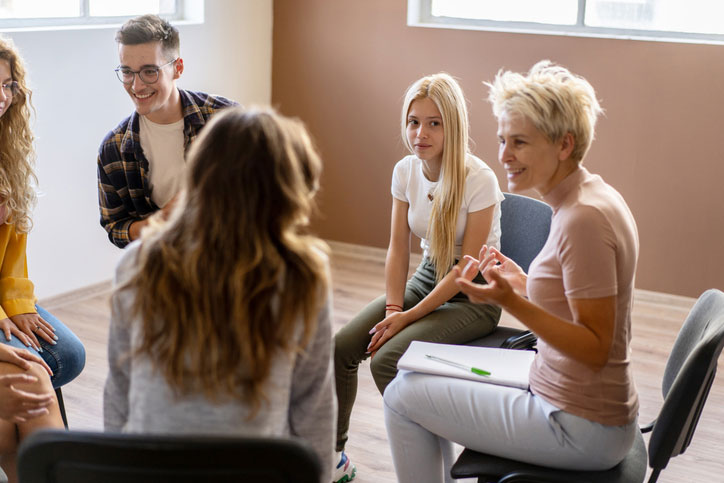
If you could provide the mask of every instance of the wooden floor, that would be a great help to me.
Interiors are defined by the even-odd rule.
[[[106,352],[109,315],[109,292],[105,289],[81,296],[55,298],[41,302],[73,330],[84,342],[87,352],[86,368],[80,376],[63,389],[70,427],[76,430],[100,430],[102,426],[102,390],[107,371]],[[660,382],[667,356],[680,327],[694,300],[639,291],[635,304],[633,327],[633,369],[641,400],[640,423],[648,423],[657,412],[661,403]],[[358,468],[357,483],[380,483],[395,482],[383,419],[382,400],[375,387],[366,364],[360,371],[360,388],[352,419],[347,451]],[[719,371],[692,443],[686,453],[672,460],[660,478],[659,482],[724,482],[724,377]],[[334,322],[338,329],[368,302],[384,290],[383,270],[384,251],[334,243],[332,259],[332,271],[334,287]],[[504,313],[503,325],[520,325]]]

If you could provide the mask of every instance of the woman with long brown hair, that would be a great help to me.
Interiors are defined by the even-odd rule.
[[[105,428],[130,432],[298,436],[310,443],[320,456],[325,472],[323,481],[329,482],[333,451],[334,403],[328,263],[323,242],[306,232],[322,165],[301,123],[267,110],[228,109],[216,115],[191,148],[183,195],[168,221],[150,226],[142,234],[140,242],[131,245],[119,263],[113,300],[109,350],[110,371],[105,390]]]

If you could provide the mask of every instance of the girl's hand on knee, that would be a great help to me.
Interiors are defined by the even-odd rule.
[[[38,356],[26,350],[2,344],[0,344],[0,361],[12,364],[26,371],[31,369],[30,361],[41,365],[52,378],[53,373],[50,368],[44,360]]]
[[[39,382],[37,377],[27,374],[6,374],[0,376],[0,418],[11,422],[21,423],[48,413],[47,407],[54,402],[54,393],[40,394],[36,394],[18,389],[15,385],[32,384]]]
[[[14,336],[27,347],[31,347],[39,351],[40,347],[36,340],[33,339],[16,325],[9,317],[4,319],[0,320],[0,327],[5,337],[6,341],[11,341],[13,336]]]
[[[396,312],[389,315],[383,320],[374,326],[370,332],[373,336],[369,345],[366,352],[371,353],[377,351],[382,345],[412,322],[409,316],[409,312]]]
[[[374,358],[374,357],[379,349],[373,350],[369,350],[369,347],[373,345],[376,341],[377,340],[382,337],[382,336],[385,331],[386,330],[382,329],[374,334],[372,340],[368,346],[368,348],[367,352],[370,356],[370,359]],[[380,343],[379,347],[383,346]]]
[[[10,316],[10,320],[27,336],[33,346],[39,351],[40,345],[38,339],[40,337],[49,343],[55,345],[57,337],[54,333],[55,329],[39,315],[36,313],[27,313]]]

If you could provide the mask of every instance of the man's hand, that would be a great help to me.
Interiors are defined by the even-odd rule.
[[[129,237],[131,241],[135,240],[139,238],[142,230],[149,222],[149,217],[141,220],[133,221],[129,226],[128,233],[129,231]]]
[[[162,215],[164,220],[167,220],[170,216],[172,212],[180,198],[180,191],[170,200],[162,207]]]

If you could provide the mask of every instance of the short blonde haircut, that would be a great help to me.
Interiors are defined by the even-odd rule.
[[[488,100],[492,103],[494,115],[499,119],[504,113],[514,113],[525,116],[552,142],[557,142],[569,132],[576,142],[570,157],[579,164],[588,151],[594,137],[597,118],[603,111],[599,104],[592,85],[583,78],[572,73],[564,67],[554,64],[546,59],[535,64],[526,75],[500,70],[492,83],[485,83],[490,89]]]
[[[401,128],[403,141],[410,152],[415,153],[406,135],[409,111],[413,101],[428,98],[433,101],[441,114],[444,140],[442,156],[442,164],[439,183],[433,195],[433,204],[426,237],[430,241],[429,258],[435,266],[438,283],[446,275],[454,263],[455,232],[458,215],[464,194],[466,171],[466,157],[469,151],[468,126],[468,116],[466,102],[462,89],[456,80],[447,73],[439,73],[418,79],[408,88],[402,108]]]

